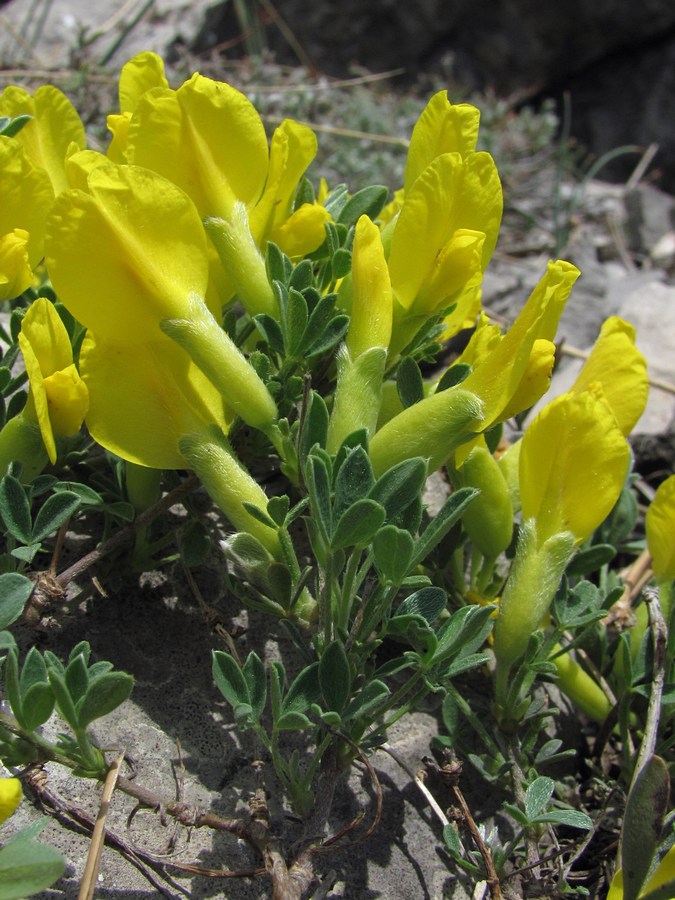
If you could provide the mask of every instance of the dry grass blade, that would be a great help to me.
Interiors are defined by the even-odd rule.
[[[105,824],[111,799],[117,783],[122,762],[124,758],[123,751],[113,762],[108,772],[103,788],[99,810],[92,836],[91,842],[77,900],[92,900],[96,886],[102,851],[105,840]]]

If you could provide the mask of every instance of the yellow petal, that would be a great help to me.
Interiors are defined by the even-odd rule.
[[[444,153],[457,152],[464,157],[475,150],[478,134],[480,114],[478,109],[468,104],[453,104],[448,100],[447,91],[439,91],[429,101],[417,122],[413,130],[407,156],[404,179],[404,190],[409,192],[416,179],[434,159]]]
[[[26,336],[20,333],[18,337],[18,342],[23,356],[25,368],[29,379],[30,391],[27,403],[23,413],[29,420],[37,422],[45,449],[52,465],[56,462],[57,454],[55,439],[49,415],[49,405],[42,372],[39,361]]]
[[[88,390],[73,363],[66,368],[56,372],[43,380],[48,403],[49,416],[53,431],[56,436],[68,437],[77,433],[81,427],[88,410]]]
[[[93,438],[102,446],[126,460],[152,468],[169,469],[186,468],[186,463],[178,449],[178,442],[182,435],[194,432],[200,433],[212,423],[227,431],[227,422],[219,393],[189,359],[183,351],[166,337],[143,345],[109,341],[88,332],[83,343],[80,358],[81,375],[89,391],[89,410],[86,421]]]
[[[85,150],[69,154],[65,162],[66,175],[71,188],[76,188],[87,193],[89,192],[89,176],[94,169],[103,166],[109,165],[110,160],[104,155],[97,151],[91,150]]]
[[[155,53],[150,51],[144,51],[137,54],[122,67],[119,79],[119,106],[121,114],[132,114],[136,108],[142,95],[154,87],[166,88],[170,87],[165,76],[163,59]]]
[[[502,201],[499,179],[492,158],[486,153],[473,153],[465,160],[457,153],[446,153],[436,158],[417,178],[410,192],[406,196],[394,229],[389,263],[393,290],[402,308],[410,309],[423,286],[433,276],[437,259],[459,229],[484,233],[480,267],[483,271],[495,246],[501,217]]]
[[[49,178],[45,172],[33,165],[26,154],[23,147],[16,139],[0,136],[0,220],[0,235],[5,235],[16,229],[20,229],[28,233],[27,250],[30,265],[33,269],[42,258],[44,250],[45,221],[54,196]]]
[[[22,229],[15,229],[10,233],[0,236],[0,301],[17,298],[33,283],[34,278],[28,255],[28,249],[29,233]]]
[[[675,475],[672,475],[659,485],[646,514],[645,523],[648,548],[652,556],[652,568],[658,581],[675,579]]]
[[[112,136],[106,155],[113,162],[120,164],[127,162],[126,153],[129,127],[131,120],[131,113],[125,113],[123,114],[109,114],[106,119],[106,125]]]
[[[456,302],[462,308],[457,314],[457,318],[462,324],[467,316],[461,298],[466,295],[471,303],[482,278],[482,252],[486,234],[468,229],[458,229],[437,255],[428,274],[426,282],[418,293],[414,307],[415,312],[429,316]]]
[[[35,165],[43,168],[47,172],[56,195],[68,188],[64,167],[64,163],[69,144],[74,141],[82,150],[87,145],[84,127],[74,106],[62,92],[52,85],[44,85],[36,90],[33,96],[20,87],[12,86],[5,89],[0,99],[0,114],[12,116],[27,114],[33,118],[21,130],[15,138],[25,149],[27,155]]]
[[[21,781],[17,778],[0,778],[0,824],[8,819],[14,812],[20,804],[22,797]]]
[[[483,400],[485,417],[480,428],[485,428],[497,421],[502,419],[527,370],[535,341],[539,339],[551,340],[574,283],[580,273],[576,267],[563,261],[550,262],[546,273],[532,293],[525,306],[509,330],[487,355],[477,361],[474,370],[463,383],[463,387],[476,393]]]
[[[189,295],[194,292],[203,298],[207,287],[209,266],[204,231],[199,214],[190,200],[180,189],[153,172],[135,167],[106,164],[94,169],[89,176],[89,195],[75,189],[58,197],[48,224],[47,266],[59,298],[82,324],[101,335],[126,341],[140,341],[158,338],[160,319],[189,316]]]
[[[379,230],[367,216],[362,215],[357,222],[354,235],[352,271],[352,301],[351,318],[346,340],[352,359],[356,359],[366,350],[372,347],[388,348],[392,329],[392,294],[390,280]]]
[[[501,413],[500,418],[506,420],[530,408],[545,394],[549,387],[555,361],[556,348],[554,342],[544,339],[536,339],[534,343],[525,371],[514,393],[506,407]]]
[[[39,297],[32,303],[23,319],[20,333],[24,342],[28,341],[39,363],[41,374],[46,377],[71,365],[73,361],[72,347],[66,328],[53,304],[47,298]]]
[[[274,131],[269,152],[269,171],[263,195],[250,213],[249,219],[252,235],[262,249],[267,239],[275,240],[270,233],[275,229],[280,229],[291,213],[292,203],[301,178],[316,154],[317,140],[313,131],[306,125],[287,119]],[[325,235],[322,218],[319,233],[319,242],[311,249],[316,249],[323,240]],[[317,205],[317,210],[323,210],[327,219],[328,214],[323,207]],[[299,254],[287,254],[293,256]]]
[[[267,176],[268,162],[267,140],[260,116],[247,98],[231,86],[196,74],[176,91],[154,87],[140,98],[129,127],[127,150],[128,161],[160,173],[183,189],[192,198],[202,217],[212,216],[228,219],[236,199],[251,207],[260,198]]]
[[[647,402],[649,389],[645,358],[635,346],[635,328],[615,315],[604,321],[599,335],[571,390],[575,393],[586,390],[594,383],[601,383],[604,395],[611,408],[624,435],[628,435],[644,411]]]
[[[522,510],[524,519],[536,518],[539,543],[555,534],[570,531],[579,543],[589,537],[611,512],[624,484],[630,461],[630,451],[608,404],[588,391],[577,395],[565,394],[552,401],[533,419],[522,440],[519,467]]]
[[[317,204],[304,203],[283,222],[270,231],[268,239],[278,245],[281,250],[292,259],[303,256],[316,250],[323,242],[326,236],[325,223],[330,221],[331,217],[329,213],[324,207]]]

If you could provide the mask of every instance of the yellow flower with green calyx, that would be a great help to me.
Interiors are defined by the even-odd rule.
[[[513,401],[520,393],[523,402],[531,406],[538,390],[545,391],[548,384],[546,372],[542,378],[540,362],[542,356],[552,364],[552,359],[546,344],[537,344],[538,340],[552,342],[560,318],[574,283],[579,275],[579,270],[569,263],[559,260],[548,264],[546,273],[535,288],[514,323],[500,340],[492,325],[489,330],[477,332],[476,338],[481,342],[477,353],[470,343],[459,361],[474,364],[473,370],[463,382],[461,387],[476,393],[483,402],[483,417],[476,430],[484,430],[518,411]],[[530,375],[533,381],[524,388]]]
[[[17,809],[23,797],[21,783],[18,778],[0,778],[0,824],[7,820]]]
[[[600,383],[602,392],[613,412],[623,434],[628,436],[644,411],[647,402],[649,389],[645,358],[635,346],[636,331],[633,326],[616,316],[612,316],[603,323],[600,333],[571,390],[572,393],[580,393]]]
[[[488,153],[473,153],[464,158],[458,153],[444,153],[433,160],[416,178],[393,225],[389,266],[395,300],[394,325],[390,350],[394,355],[402,350],[426,318],[456,304],[456,309],[451,314],[457,332],[463,327],[467,316],[467,305],[474,309],[477,287],[496,244],[502,212],[501,186],[494,162]]]
[[[73,436],[80,429],[88,408],[88,391],[73,362],[72,348],[66,329],[53,304],[42,296],[33,302],[24,317],[18,339],[29,381],[30,390],[24,409],[16,416],[8,421],[0,432],[0,470],[4,471],[13,459],[22,463],[22,476],[26,481],[40,473],[48,461],[54,464],[57,458],[56,438]]]
[[[12,138],[23,146],[27,156],[35,166],[41,167],[48,174],[55,195],[69,188],[65,172],[64,163],[69,149],[73,144],[79,149],[84,149],[86,145],[85,129],[79,116],[71,102],[62,92],[52,85],[38,87],[34,95],[17,86],[8,86],[0,96],[0,115],[15,117],[21,115],[31,115],[31,120]]]
[[[382,401],[382,389],[388,346],[392,330],[392,295],[389,275],[379,229],[366,215],[361,215],[355,227],[352,261],[351,312],[349,329],[338,354],[338,378],[329,425],[327,446],[330,453],[336,452],[345,438],[355,430],[365,428],[369,436],[374,433]]]
[[[218,323],[204,301],[210,274],[206,238],[199,214],[189,197],[172,183],[153,172],[133,166],[117,166],[109,163],[92,168],[87,181],[89,193],[75,189],[62,194],[57,200],[48,223],[47,263],[55,289],[70,312],[97,337],[124,345],[159,342],[163,332],[179,343],[221,394],[228,407],[250,425],[265,430],[276,421],[276,405],[258,375]]]
[[[577,544],[587,539],[609,514],[617,501],[626,479],[630,462],[630,449],[615,420],[614,414],[605,400],[588,391],[580,394],[564,394],[552,401],[533,419],[522,440],[519,462],[520,491],[523,519],[536,519],[538,539],[542,543],[552,536],[562,532],[572,532]]]
[[[45,220],[54,198],[53,188],[45,171],[35,166],[28,157],[23,147],[16,139],[0,136],[0,235],[0,301],[17,297],[34,283],[34,270],[42,258],[44,251]]]
[[[323,205],[316,203],[305,203],[293,211],[293,203],[298,185],[307,168],[314,158],[317,150],[317,140],[313,131],[305,125],[286,118],[275,131],[270,144],[268,176],[262,196],[250,212],[249,218],[251,231],[256,244],[263,249],[269,240],[278,245],[285,254],[292,258],[302,256],[317,249],[325,239],[324,223],[330,220],[330,215]]]

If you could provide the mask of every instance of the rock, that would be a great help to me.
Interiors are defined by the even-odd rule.
[[[624,226],[629,249],[640,257],[648,257],[661,239],[672,230],[675,223],[675,198],[649,184],[643,183],[625,192],[625,221]]]

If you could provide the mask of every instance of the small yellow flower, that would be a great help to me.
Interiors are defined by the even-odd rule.
[[[28,253],[29,233],[22,229],[16,228],[10,232],[0,237],[0,299],[6,299],[18,297],[29,287],[33,284],[34,276]]]
[[[390,279],[379,229],[366,215],[359,217],[355,230],[353,247],[351,320],[346,340],[352,359],[356,359],[364,351],[372,347],[388,348],[392,329],[392,293]]]
[[[29,379],[30,392],[26,407],[21,415],[37,422],[50,462],[55,464],[57,456],[55,437],[60,436],[65,437],[73,435],[80,429],[88,408],[88,391],[73,362],[72,347],[65,327],[52,303],[45,298],[38,298],[30,306],[23,320],[18,339]]]
[[[22,789],[20,780],[17,778],[0,778],[0,824],[12,816],[18,807],[22,799]]]
[[[652,568],[657,581],[662,582],[675,579],[675,475],[672,475],[660,484],[646,513],[645,524],[648,548],[652,556]]]

